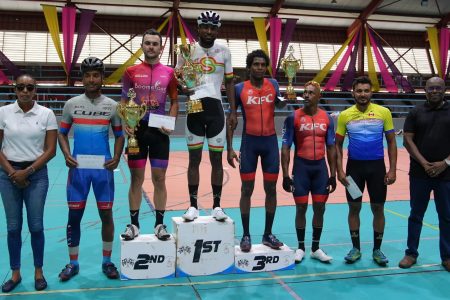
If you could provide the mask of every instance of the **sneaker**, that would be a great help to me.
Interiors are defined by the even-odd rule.
[[[250,236],[246,235],[242,237],[240,244],[240,248],[242,252],[248,252],[250,251],[252,246],[251,241],[251,240]]]
[[[124,233],[122,234],[121,235],[122,238],[127,241],[132,240],[138,236],[139,236],[139,229],[136,225],[132,224],[128,224],[126,228]]]
[[[296,264],[300,263],[303,259],[305,255],[305,251],[301,249],[297,249],[295,252],[295,262]]]
[[[70,263],[66,265],[64,269],[60,272],[59,277],[62,282],[67,281],[79,273],[79,265],[70,264]]]
[[[166,229],[166,225],[162,224],[158,224],[154,229],[155,235],[159,240],[163,240],[164,241],[170,239],[170,235],[167,231]]]
[[[386,264],[390,261],[387,258],[380,249],[377,249],[373,251],[373,260],[380,266],[386,266]]]
[[[344,258],[346,262],[350,264],[355,262],[361,258],[361,254],[360,250],[356,248],[352,248]]]
[[[119,278],[119,274],[116,267],[115,266],[112,262],[102,263],[102,270],[105,275],[110,279],[115,279]]]
[[[322,249],[321,250],[320,248],[315,251],[311,251],[310,256],[311,258],[316,259],[322,262],[326,263],[330,263],[333,258],[325,253]]]
[[[273,234],[269,234],[267,235],[263,235],[262,242],[262,244],[269,247],[273,249],[278,249],[284,245],[284,244],[277,239]]]
[[[228,217],[225,213],[222,208],[218,207],[217,207],[212,210],[211,216],[218,221],[225,221]]]
[[[198,210],[194,207],[189,207],[188,209],[182,216],[183,219],[188,222],[192,221],[198,217],[199,215]]]

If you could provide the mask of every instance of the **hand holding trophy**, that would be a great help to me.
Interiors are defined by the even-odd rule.
[[[133,88],[130,88],[127,95],[129,100],[127,104],[118,104],[117,110],[119,117],[133,130],[133,134],[129,136],[128,143],[128,154],[138,154],[140,150],[139,149],[138,143],[135,137],[134,132],[140,121],[144,116],[147,110],[147,107],[145,103],[139,105],[134,101],[136,94]]]
[[[293,56],[294,50],[293,46],[291,45],[288,50],[289,55],[286,57],[281,59],[281,66],[285,74],[288,79],[288,85],[286,89],[287,100],[290,101],[295,101],[296,99],[296,94],[294,88],[292,84],[294,78],[301,65],[301,61],[297,59]]]
[[[195,44],[188,44],[186,45],[176,45],[176,54],[180,56],[184,59],[184,63],[182,67],[176,70],[176,74],[180,83],[186,86],[190,90],[194,89],[199,83],[198,74],[202,73],[201,72],[198,65],[194,64],[191,58],[191,55],[195,47]],[[186,110],[188,114],[192,113],[203,112],[202,101],[198,99],[191,99],[189,95],[186,104]]]

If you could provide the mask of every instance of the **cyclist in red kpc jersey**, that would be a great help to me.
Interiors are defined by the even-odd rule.
[[[241,215],[243,226],[243,235],[240,245],[242,252],[249,252],[251,248],[251,241],[249,227],[250,208],[251,204],[250,199],[254,189],[256,166],[260,156],[264,181],[266,215],[265,228],[262,243],[272,248],[277,249],[284,245],[272,233],[272,226],[274,219],[277,202],[276,195],[276,186],[279,170],[279,151],[274,122],[274,114],[275,106],[282,107],[286,103],[279,101],[279,87],[276,80],[263,78],[269,64],[269,57],[261,50],[256,50],[248,54],[246,63],[251,79],[235,86],[236,102],[241,108],[244,123],[240,153],[240,172],[242,183],[240,203]],[[232,147],[233,128],[227,127],[228,163],[235,168],[234,161],[238,158]]]
[[[305,216],[308,205],[308,195],[311,191],[314,213],[312,222],[313,230],[311,257],[322,262],[329,262],[333,259],[318,247],[322,231],[325,206],[329,194],[336,190],[336,158],[334,124],[330,116],[323,110],[317,107],[321,96],[320,85],[314,81],[310,81],[305,84],[304,95],[304,107],[297,110],[291,115],[286,118],[283,131],[283,137],[281,155],[281,160],[283,175],[283,189],[288,192],[293,192],[294,199],[296,204],[296,230],[298,241],[298,248],[295,254],[295,262],[300,264],[305,254],[305,247],[304,243],[306,220]],[[296,144],[292,174],[293,179],[289,175],[290,150],[292,143]],[[330,171],[329,175],[325,159],[325,148]]]

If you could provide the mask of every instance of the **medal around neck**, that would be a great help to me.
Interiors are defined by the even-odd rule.
[[[118,104],[117,111],[119,116],[129,127],[133,129],[133,134],[129,136],[127,148],[128,148],[128,154],[139,154],[140,150],[134,133],[136,128],[139,124],[139,122],[144,116],[147,110],[147,107],[145,103],[138,105],[134,100],[136,96],[136,93],[133,88],[130,88],[127,95],[129,99],[128,104]]]

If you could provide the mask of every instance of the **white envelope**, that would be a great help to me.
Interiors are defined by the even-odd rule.
[[[103,155],[85,155],[77,154],[76,159],[78,164],[77,168],[84,169],[104,169],[105,160],[105,156]]]
[[[215,95],[216,93],[215,88],[213,83],[205,83],[194,88],[195,92],[194,93],[191,97],[193,99],[199,99],[207,97],[211,97]]]
[[[151,127],[159,128],[163,127],[167,129],[174,130],[175,128],[175,122],[176,118],[175,117],[157,114],[150,113],[148,126]]]
[[[362,196],[362,192],[361,191],[351,176],[347,176],[346,178],[349,183],[349,184],[346,188],[352,198],[352,199],[356,199]]]

